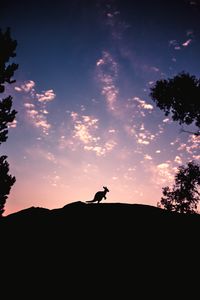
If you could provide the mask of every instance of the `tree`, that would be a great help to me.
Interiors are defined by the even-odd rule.
[[[9,28],[3,33],[0,29],[0,93],[3,93],[5,90],[5,83],[10,83],[8,84],[15,82],[15,80],[11,80],[11,79],[14,74],[14,73],[18,67],[18,65],[14,63],[10,64],[8,64],[10,58],[16,56],[15,51],[17,45],[16,41],[11,39],[10,34],[10,30]],[[15,110],[11,110],[12,106],[12,98],[13,97],[9,96],[5,98],[0,100],[0,144],[6,141],[7,140],[8,128],[8,124],[14,120],[17,112]]]
[[[200,135],[200,87],[200,79],[197,79],[196,77],[184,72],[177,75],[171,79],[165,80],[160,80],[156,82],[155,86],[152,87],[150,95],[152,99],[160,109],[164,111],[167,117],[170,113],[174,121],[178,121],[180,125],[184,124],[189,125],[193,123],[197,128],[197,131],[193,132],[182,129],[183,131],[191,133],[191,134]]]
[[[18,65],[14,63],[9,64],[9,59],[16,56],[15,50],[17,45],[17,42],[11,38],[10,33],[9,27],[5,32],[0,31],[0,93],[3,93],[5,90],[5,84],[10,84],[16,81],[11,79],[18,67]],[[5,97],[7,98],[0,99],[0,145],[7,140],[8,136],[8,127],[9,123],[13,122],[15,118],[17,112],[14,110],[12,110],[12,96]],[[9,165],[6,160],[7,156],[3,155],[5,156],[0,156],[0,218],[4,211],[4,206],[9,193],[12,186],[16,180],[15,178],[8,174],[9,170]]]
[[[9,165],[7,161],[6,160],[7,156],[1,156],[0,159],[0,215],[1,217],[4,211],[4,206],[9,193],[10,193],[11,187],[15,182],[16,181],[15,177],[12,176],[8,174],[9,170]]]
[[[199,165],[192,161],[185,166],[183,165],[178,168],[178,172],[175,176],[175,183],[171,191],[168,186],[163,188],[163,193],[164,197],[161,198],[160,205],[169,211],[175,211],[181,213],[195,213],[197,210],[197,206],[200,199],[200,165]]]

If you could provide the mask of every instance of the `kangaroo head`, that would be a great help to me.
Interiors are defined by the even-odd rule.
[[[107,192],[109,192],[108,188],[103,186],[104,190]]]

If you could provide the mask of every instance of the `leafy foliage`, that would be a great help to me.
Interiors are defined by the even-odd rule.
[[[0,159],[0,215],[2,215],[4,211],[4,206],[6,202],[6,200],[13,184],[15,183],[16,179],[15,177],[8,174],[9,170],[9,165],[7,161],[6,160],[7,156],[1,156]]]
[[[200,201],[200,166],[194,162],[190,162],[185,166],[180,166],[176,175],[175,176],[175,183],[171,191],[168,186],[163,188],[163,193],[164,197],[161,198],[160,205],[166,209],[170,211],[174,211],[182,213],[195,213],[197,209],[198,202]]]
[[[17,43],[16,41],[11,39],[10,34],[10,30],[9,28],[3,33],[0,29],[0,93],[3,93],[5,89],[5,83],[12,83],[16,81],[11,79],[14,74],[14,73],[18,67],[18,65],[14,63],[10,64],[8,64],[10,58],[11,58],[16,56],[15,51],[16,45],[17,47]],[[12,110],[12,98],[13,97],[9,96],[8,97],[0,100],[0,144],[6,141],[8,132],[7,127],[8,129],[8,124],[14,120],[17,112],[14,110]]]
[[[10,84],[16,81],[11,79],[17,69],[18,65],[14,63],[9,64],[9,59],[16,56],[15,50],[17,45],[17,42],[11,38],[10,33],[9,27],[5,32],[0,31],[0,93],[3,93],[5,90],[5,85],[6,83]],[[3,155],[4,156],[0,156],[0,218],[4,211],[4,206],[7,198],[12,186],[16,181],[15,177],[8,174],[9,170],[9,165],[6,160],[7,156]],[[3,99],[0,99],[0,145],[7,140],[8,136],[8,127],[9,123],[13,122],[15,118],[17,112],[14,110],[12,110],[12,98],[13,97],[9,96]]]
[[[164,111],[166,116],[170,114],[172,115],[172,119],[179,122],[179,124],[184,124],[189,125],[193,123],[197,126],[197,132],[190,132],[200,136],[200,79],[197,79],[196,77],[184,72],[177,75],[171,79],[165,80],[160,80],[156,82],[155,86],[151,88],[151,92],[150,95],[152,99],[160,109]]]

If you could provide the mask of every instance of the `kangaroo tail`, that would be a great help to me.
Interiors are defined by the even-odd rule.
[[[93,200],[91,200],[85,201],[88,203],[95,202],[94,198]]]

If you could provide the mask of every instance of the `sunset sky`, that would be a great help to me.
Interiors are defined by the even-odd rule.
[[[96,191],[101,190],[104,185],[110,189],[106,202],[138,203],[156,205],[162,194],[162,187],[172,184],[177,167],[191,160],[200,161],[200,138],[180,131],[180,125],[174,122],[155,106],[149,95],[150,89],[159,79],[172,77],[183,70],[200,78],[200,1],[184,0],[148,1],[136,0],[128,1],[102,0],[40,1],[5,1],[0,13],[0,28],[10,27],[12,37],[17,40],[18,44],[14,61],[20,65],[15,75],[16,82],[7,88],[7,93],[13,96],[13,106],[18,112],[15,122],[10,125],[8,140],[0,148],[0,155],[7,154],[10,167],[10,173],[16,177],[16,182],[7,201],[5,208],[5,215],[31,206],[37,206],[51,209],[61,207],[73,201],[83,201],[92,199]]]

